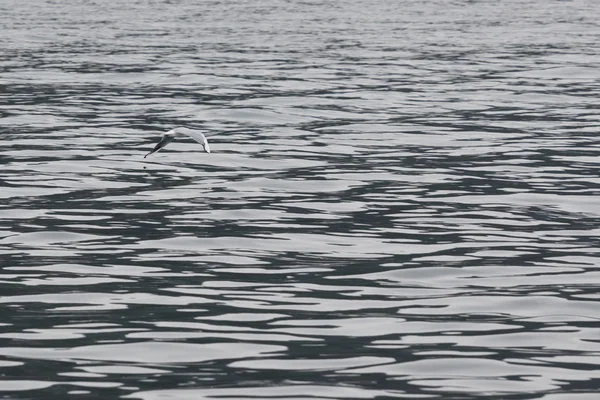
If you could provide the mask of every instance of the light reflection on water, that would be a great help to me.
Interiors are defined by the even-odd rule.
[[[525,14],[507,4],[430,2],[304,3],[278,1],[227,3],[178,1],[98,4],[73,0],[52,4],[41,1],[1,5],[0,19],[5,33],[0,54],[0,123],[3,145],[0,155],[0,306],[4,315],[0,322],[0,390],[13,398],[120,397],[136,399],[261,398],[345,399],[380,398],[592,399],[600,384],[596,360],[600,353],[598,272],[599,174],[596,103],[599,73],[595,65],[597,21],[588,5],[575,2],[524,2]],[[208,134],[213,154],[201,153],[196,144],[180,139],[150,158],[143,158],[163,131],[174,126],[198,127]]]

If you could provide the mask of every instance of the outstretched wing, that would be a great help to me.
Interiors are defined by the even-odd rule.
[[[143,157],[145,158],[149,155],[150,155],[162,149],[163,148],[174,139],[174,137],[170,135],[163,135],[161,139],[151,151]]]
[[[177,128],[173,130],[179,134],[185,135],[193,139],[202,145],[205,151],[205,152],[210,153],[210,148],[207,140],[204,134],[199,131],[186,128]]]

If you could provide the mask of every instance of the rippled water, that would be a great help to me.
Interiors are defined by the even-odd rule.
[[[599,13],[592,1],[294,1],[28,1],[0,2],[0,223],[0,393],[10,399],[249,399],[503,399],[592,400],[600,387],[600,266]],[[148,159],[143,158],[164,131],[175,126],[195,127],[207,133],[213,153],[206,155],[196,143],[181,139]]]

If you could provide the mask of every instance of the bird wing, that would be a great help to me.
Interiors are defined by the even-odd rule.
[[[185,128],[177,128],[175,131],[178,133],[185,135],[193,139],[202,145],[204,149],[207,153],[210,153],[210,150],[208,142],[204,134],[198,131]]]
[[[145,158],[149,155],[150,155],[162,149],[163,148],[174,139],[174,136],[168,135],[163,135],[161,139],[151,151],[143,157]]]

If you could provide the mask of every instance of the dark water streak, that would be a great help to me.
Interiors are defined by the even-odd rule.
[[[235,398],[336,399],[392,398],[589,400],[600,389],[599,266],[599,124],[598,13],[591,1],[444,1],[223,2],[161,1],[40,1],[0,3],[0,268],[0,393],[6,398],[106,398],[163,399]],[[201,127],[210,139],[212,154],[183,139],[144,161],[161,132],[175,126]]]

